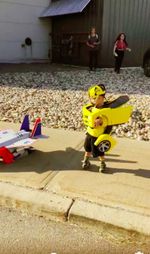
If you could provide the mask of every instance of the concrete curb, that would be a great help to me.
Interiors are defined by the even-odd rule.
[[[150,223],[149,216],[144,214],[133,211],[127,207],[123,207],[102,205],[82,200],[63,197],[62,196],[41,190],[37,190],[13,185],[8,183],[4,183],[0,182],[0,205],[3,206],[14,209],[18,209],[25,213],[29,213],[35,215],[44,217],[52,220],[63,221],[68,221],[74,224],[90,226],[94,226],[103,233],[105,232],[107,238],[107,232],[112,233],[116,238],[123,237],[131,238],[137,234],[142,234],[146,236],[150,236]]]
[[[18,209],[28,213],[32,214],[49,218],[62,221],[66,221],[67,220],[68,212],[72,204],[72,199],[59,196],[55,194],[53,194],[49,192],[25,188],[19,186],[15,186],[8,183],[2,183],[1,181],[0,186],[0,205],[3,206],[15,209]]]
[[[146,235],[146,236],[150,236],[150,222],[149,215],[145,215],[141,213],[138,213],[129,209],[124,207],[102,205],[88,202],[79,200],[76,200],[71,207],[68,216],[70,222],[73,223],[93,225],[99,225],[103,232],[106,228],[113,231],[114,233],[116,230],[118,235],[119,229],[121,234],[124,233],[134,232]]]

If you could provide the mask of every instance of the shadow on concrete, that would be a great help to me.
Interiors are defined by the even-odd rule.
[[[52,73],[66,71],[83,70],[88,69],[87,67],[81,66],[77,66],[61,64],[57,64],[48,62],[49,63],[20,63],[16,64],[6,63],[0,63],[0,73],[19,73],[38,72]]]
[[[116,169],[112,168],[108,168],[108,171],[105,173],[109,174],[124,173],[130,174],[134,174],[134,175],[146,178],[150,178],[150,170],[146,169],[130,169],[122,168]]]
[[[20,158],[13,163],[7,165],[0,162],[0,173],[17,172],[35,172],[39,174],[41,174],[47,171],[52,171],[75,170],[82,170],[81,163],[82,160],[85,152],[76,150],[70,147],[69,147],[64,151],[61,150],[49,152],[44,152],[39,150],[35,150],[30,154],[21,158]],[[116,168],[118,169],[112,168],[108,168],[107,174],[111,174],[122,173],[132,174],[143,177],[148,178],[150,178],[150,171],[149,171],[145,169],[138,169]],[[109,154],[106,159],[111,162],[112,161],[114,161],[119,164],[120,163],[136,163],[136,161],[122,160],[118,159],[119,155],[117,154]],[[89,171],[96,172],[98,172],[98,166],[93,164],[96,162],[94,161],[98,161],[98,159],[91,159],[91,163],[92,165]],[[115,159],[110,157],[116,157]]]
[[[128,174],[133,174],[133,175],[142,177],[147,178],[149,179],[150,177],[150,171],[147,169],[135,169],[119,168],[112,168],[108,167],[104,173],[105,174],[112,174],[110,175],[115,174],[125,173]],[[92,165],[90,171],[95,172],[99,172],[99,167],[95,165]]]
[[[110,154],[110,153],[105,156],[110,157],[120,157],[120,155],[118,154]]]
[[[118,159],[111,158],[107,158],[107,161],[111,162],[115,162],[126,163],[137,163],[137,161],[126,160]]]
[[[45,152],[38,150],[33,150],[30,154],[17,159],[14,163],[10,164],[5,164],[1,162],[0,163],[0,173],[15,172],[36,172],[40,174],[41,174],[47,171],[52,171],[73,170],[80,170],[81,168],[81,161],[84,155],[84,152],[75,150],[75,149],[68,147],[65,151],[61,150],[54,151],[50,152]]]

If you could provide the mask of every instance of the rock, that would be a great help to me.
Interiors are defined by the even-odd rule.
[[[114,99],[123,94],[129,94],[130,101],[127,103],[133,105],[134,109],[131,117],[128,123],[113,127],[113,134],[119,137],[125,137],[149,141],[150,137],[150,80],[143,75],[143,70],[140,68],[122,68],[120,75],[116,75],[111,68],[109,69],[101,69],[96,72],[90,73],[86,70],[62,71],[50,73],[35,72],[25,73],[12,73],[0,74],[0,92],[1,96],[0,101],[1,108],[0,113],[0,119],[3,121],[11,121],[20,122],[24,114],[28,113],[32,122],[38,117],[42,117],[43,125],[48,127],[57,128],[61,128],[81,131],[85,130],[82,121],[82,106],[88,102],[87,89],[94,83],[101,83],[105,84],[107,92],[106,97],[109,98]]]

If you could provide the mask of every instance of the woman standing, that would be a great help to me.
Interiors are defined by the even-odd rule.
[[[115,57],[115,71],[116,73],[120,73],[120,70],[124,56],[124,54],[125,50],[132,51],[130,50],[132,49],[128,48],[128,44],[126,40],[126,35],[124,33],[120,33],[117,37],[115,41],[114,47],[113,49],[113,53]]]
[[[97,66],[97,61],[98,51],[100,42],[97,32],[96,34],[96,30],[95,27],[92,27],[90,33],[88,37],[88,39],[86,43],[89,49],[89,68],[92,72],[92,70],[96,70]]]

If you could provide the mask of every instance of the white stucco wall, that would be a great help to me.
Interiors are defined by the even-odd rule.
[[[44,60],[48,59],[48,53],[50,46],[50,39],[49,34],[51,31],[51,23],[50,19],[42,20],[38,18],[46,7],[47,8],[50,3],[50,0],[0,0],[0,62],[24,62],[32,60],[34,61],[39,60]],[[32,40],[32,46],[28,46],[22,47],[27,37],[30,37]]]

